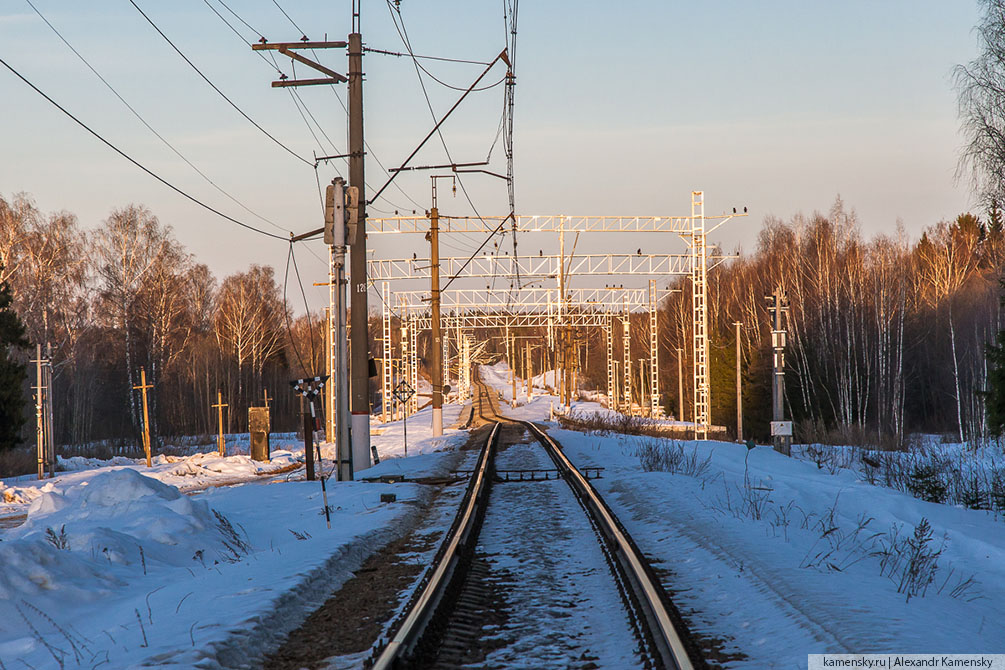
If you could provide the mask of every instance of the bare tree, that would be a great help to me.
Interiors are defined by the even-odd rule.
[[[250,367],[256,392],[261,383],[263,365],[282,350],[285,309],[279,294],[279,289],[274,280],[273,269],[267,266],[253,265],[248,272],[231,275],[224,280],[219,291],[214,322],[214,329],[221,348],[232,356],[237,364],[237,400],[242,403],[245,399],[245,370]]]
[[[100,285],[100,304],[115,329],[120,332],[124,343],[124,362],[128,379],[127,400],[133,426],[139,426],[136,396],[132,387],[136,385],[134,372],[135,346],[133,335],[135,327],[135,308],[145,279],[157,262],[169,240],[169,232],[160,225],[156,217],[142,206],[131,205],[122,209],[114,210],[94,237],[92,259]]]
[[[1005,0],[978,0],[984,11],[976,28],[980,47],[980,54],[968,64],[956,66],[954,73],[962,132],[965,138],[957,175],[969,177],[975,194],[986,203],[1005,201]]]

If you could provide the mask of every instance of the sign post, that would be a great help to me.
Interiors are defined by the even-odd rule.
[[[410,384],[406,381],[402,380],[394,389],[394,396],[402,404],[406,403],[414,394],[414,390]],[[407,411],[403,417],[404,454],[407,458]]]

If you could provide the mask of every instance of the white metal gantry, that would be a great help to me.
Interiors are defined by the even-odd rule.
[[[600,216],[578,215],[519,215],[515,217],[516,232],[539,233],[582,232],[627,233],[664,233],[691,234],[692,217],[656,216]],[[429,219],[425,216],[397,216],[399,217],[367,218],[367,234],[408,233],[426,234],[429,229]],[[458,217],[439,214],[439,233],[487,233],[497,229],[508,217]],[[728,219],[735,215],[724,214],[707,219]],[[507,223],[506,230],[511,230],[511,226]]]
[[[707,296],[707,278],[706,245],[703,197],[703,191],[692,191],[692,209],[691,262],[693,342],[694,421],[696,428],[695,439],[707,439],[708,430],[710,423],[710,391],[708,375]]]
[[[660,403],[658,375],[659,366],[658,361],[658,315],[657,311],[658,299],[656,280],[649,280],[649,315],[650,371],[650,416],[656,418],[662,417],[663,409]]]
[[[608,353],[608,394],[615,406],[623,399],[631,409],[630,311],[645,307],[649,313],[649,413],[659,415],[658,348],[655,276],[689,276],[692,288],[694,411],[697,437],[706,439],[710,422],[710,392],[708,369],[707,275],[711,259],[716,265],[727,257],[710,255],[705,236],[739,213],[705,216],[702,191],[693,191],[691,215],[682,217],[652,216],[589,216],[557,215],[512,217],[516,232],[560,234],[568,233],[674,233],[689,245],[688,254],[598,254],[518,256],[496,253],[468,258],[441,258],[441,271],[456,279],[484,277],[555,280],[559,287],[527,292],[521,290],[445,292],[441,295],[449,323],[455,327],[454,341],[462,367],[457,371],[461,399],[470,391],[469,373],[463,365],[465,357],[470,362],[471,344],[464,329],[538,327],[547,328],[549,344],[553,344],[557,327],[598,327],[606,329]],[[368,259],[371,280],[400,281],[429,278],[430,261],[414,257],[410,259]],[[641,296],[643,289],[631,289],[636,293],[616,295],[605,289],[569,291],[566,284],[571,276],[649,276],[649,296]],[[367,219],[367,234],[428,233],[430,221],[425,215]],[[439,215],[439,233],[486,233],[498,228],[511,217],[455,217]],[[405,300],[399,318],[407,319],[412,333],[431,327],[426,292],[394,292]],[[625,361],[613,361],[613,318],[627,298],[628,308],[622,317]],[[618,390],[616,367],[622,367],[623,381]],[[384,349],[390,353],[390,337]]]
[[[683,276],[689,273],[693,256],[689,254],[579,254],[565,259],[566,276]],[[474,278],[505,278],[519,276],[523,279],[557,279],[562,267],[562,257],[558,255],[520,256],[516,257],[500,254],[486,254],[473,257],[440,257],[440,273],[451,277]],[[431,269],[429,258],[371,259],[367,260],[368,276],[372,281],[385,280],[429,280]]]

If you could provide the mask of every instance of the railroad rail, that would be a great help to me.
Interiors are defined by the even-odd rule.
[[[387,641],[378,640],[374,653],[365,663],[365,667],[380,670],[429,667],[435,660],[452,610],[463,588],[489,501],[491,487],[496,478],[494,462],[501,425],[505,423],[522,425],[542,446],[584,510],[597,536],[640,644],[644,667],[672,670],[690,670],[707,666],[654,571],[628,533],[587,478],[565,455],[559,443],[533,423],[501,416],[494,395],[483,383],[477,382],[476,413],[483,425],[491,426],[474,468],[458,513],[435,558],[394,626]]]

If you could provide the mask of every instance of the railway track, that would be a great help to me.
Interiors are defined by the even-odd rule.
[[[684,670],[707,667],[655,573],[629,535],[587,479],[565,455],[558,443],[532,423],[503,417],[495,394],[479,381],[473,405],[473,420],[486,437],[457,515],[436,556],[385,641],[380,639],[364,667],[382,670],[394,668],[529,667],[630,667]],[[562,621],[575,616],[580,630],[571,631]],[[520,471],[520,480],[503,476]],[[541,472],[543,477],[524,477],[527,473]]]

